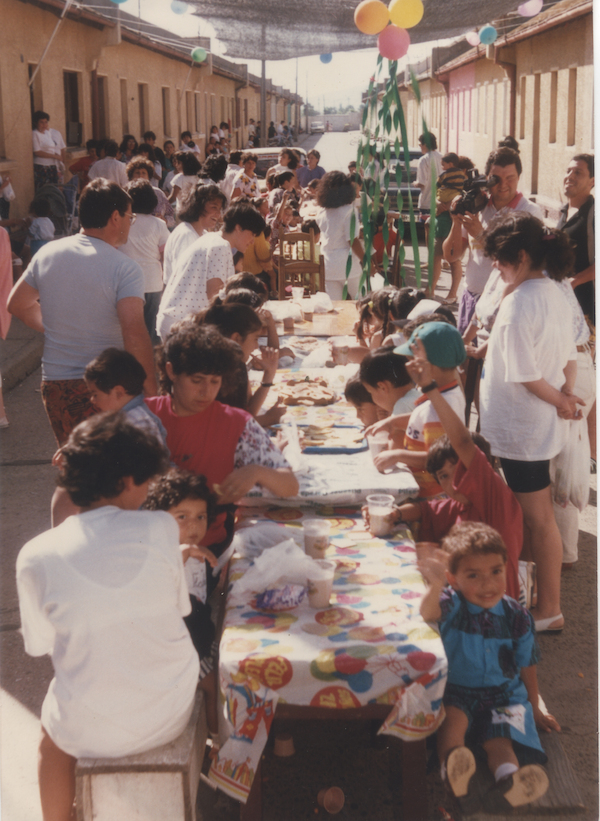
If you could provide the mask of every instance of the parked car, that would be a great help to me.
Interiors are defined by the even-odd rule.
[[[266,148],[248,149],[248,151],[257,155],[258,161],[255,170],[255,174],[261,179],[265,179],[268,169],[277,164],[281,148],[279,147],[264,147]],[[306,151],[302,148],[294,146],[293,150],[299,152],[302,157],[302,164],[306,166],[307,162]]]
[[[325,134],[325,124],[321,121],[313,121],[310,125],[310,134],[321,133]]]

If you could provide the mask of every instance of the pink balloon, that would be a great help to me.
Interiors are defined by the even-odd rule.
[[[479,34],[475,31],[469,31],[464,37],[471,46],[477,46],[480,42]]]
[[[389,25],[379,34],[377,43],[380,54],[385,58],[392,60],[398,60],[406,54],[410,45],[410,37],[407,31],[394,25]]]
[[[532,17],[538,14],[542,10],[543,4],[543,0],[526,0],[528,1],[518,6],[518,12],[521,16],[528,17]]]

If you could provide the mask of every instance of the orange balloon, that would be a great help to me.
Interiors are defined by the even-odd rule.
[[[387,6],[380,0],[364,0],[356,7],[354,15],[354,20],[357,27],[362,33],[369,34],[378,34],[386,27],[389,21],[389,12]]]
[[[389,14],[391,22],[401,28],[406,29],[410,28],[418,24],[422,19],[424,12],[424,8],[422,0],[392,0],[389,5]]]

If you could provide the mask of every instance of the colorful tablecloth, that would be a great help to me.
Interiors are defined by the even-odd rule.
[[[418,611],[425,584],[416,567],[415,546],[405,531],[388,540],[371,538],[359,517],[340,514],[332,517],[332,536],[327,555],[337,563],[330,608],[319,610],[311,609],[306,599],[292,611],[276,612],[258,611],[255,598],[236,595],[235,583],[250,565],[249,559],[233,557],[220,653],[219,668],[220,685],[231,733],[210,770],[210,778],[228,794],[245,803],[279,702],[342,709],[375,703],[390,705],[390,713],[380,731],[412,741],[433,734],[443,719],[442,699],[447,672],[447,662],[439,635],[423,621]],[[280,512],[287,525],[300,524],[303,513],[290,521],[287,509]],[[269,521],[278,519],[272,512]]]

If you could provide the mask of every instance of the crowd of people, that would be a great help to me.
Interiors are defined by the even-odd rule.
[[[215,634],[208,599],[219,581],[218,560],[233,539],[236,505],[256,484],[282,498],[298,494],[298,482],[279,443],[267,431],[286,410],[268,400],[285,347],[266,303],[278,294],[279,242],[290,229],[318,240],[325,267],[325,289],[332,300],[342,300],[344,285],[357,307],[355,339],[347,355],[356,368],[344,391],[367,435],[387,434],[387,444],[373,459],[379,471],[408,466],[419,485],[419,498],[397,507],[391,517],[412,527],[428,589],[422,601],[422,617],[439,625],[449,662],[445,719],[437,739],[443,776],[464,808],[470,807],[474,744],[482,746],[497,784],[485,801],[495,812],[530,802],[548,788],[538,730],[559,730],[558,722],[538,707],[536,632],[562,632],[565,622],[560,603],[561,574],[576,563],[581,478],[564,485],[575,450],[588,441],[595,466],[593,156],[580,153],[569,163],[563,188],[567,201],[558,226],[548,227],[539,209],[517,190],[523,166],[517,148],[501,145],[486,162],[487,191],[480,210],[460,210],[470,164],[455,154],[439,155],[432,134],[422,135],[418,175],[424,217],[432,209],[431,184],[437,178],[439,230],[434,270],[440,273],[443,257],[451,267],[452,283],[446,303],[435,298],[437,277],[428,291],[386,286],[358,295],[365,254],[356,216],[361,174],[322,169],[318,152],[283,147],[261,190],[253,150],[229,151],[226,123],[211,130],[203,162],[189,132],[158,150],[153,133],[87,144],[88,156],[71,167],[82,183],[78,207],[80,233],[53,241],[40,195],[32,202],[30,257],[7,302],[8,311],[44,335],[41,396],[57,442],[58,487],[52,502],[53,528],[25,545],[18,558],[17,575],[25,648],[32,655],[52,654],[56,674],[43,706],[39,774],[44,817],[70,821],[74,797],[74,765],[78,756],[120,756],[144,751],[177,737],[191,714],[197,681],[205,692],[209,729],[217,734],[217,681],[214,668]],[[36,112],[35,187],[58,182],[59,149],[50,145],[47,114]],[[518,562],[536,562],[538,599],[534,606]],[[262,381],[253,393],[248,376],[249,363],[262,371]],[[472,401],[478,409],[478,433],[467,428]],[[454,312],[465,254],[464,286],[456,318]],[[370,271],[382,267],[374,255]]]

